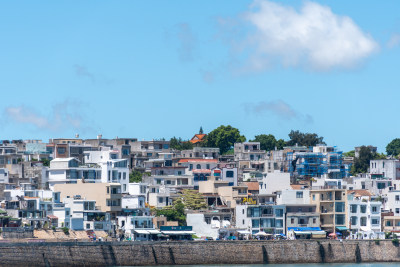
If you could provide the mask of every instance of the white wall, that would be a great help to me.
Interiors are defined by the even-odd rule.
[[[262,183],[260,180],[260,187],[259,194],[273,194],[274,192],[284,190],[291,189],[290,184],[290,173],[272,172],[274,173],[263,173],[264,178],[263,176]]]
[[[277,205],[294,204],[310,204],[310,191],[308,190],[296,190],[290,189],[288,190],[283,190],[277,194],[277,196],[276,201]],[[297,191],[298,192],[300,193],[298,195]]]
[[[209,237],[213,237],[214,241],[218,236],[218,228],[212,228],[212,225],[205,222],[204,214],[187,214],[186,223],[187,221],[187,226],[192,226],[194,231],[198,237],[204,237],[202,236]]]

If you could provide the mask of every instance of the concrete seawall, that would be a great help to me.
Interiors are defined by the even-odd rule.
[[[117,266],[195,264],[256,264],[279,263],[340,263],[346,262],[350,263],[363,262],[400,262],[400,248],[390,241],[349,241],[323,240],[319,241],[309,240],[299,240],[295,241],[208,241],[176,242],[125,242],[119,243],[109,242],[93,243],[77,242],[31,243],[0,243],[0,266]]]

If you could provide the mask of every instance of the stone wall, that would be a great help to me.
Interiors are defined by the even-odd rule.
[[[122,266],[145,265],[206,264],[255,264],[278,263],[298,263],[385,262],[400,262],[400,248],[394,244],[390,240],[386,241],[345,241],[341,242],[334,240],[313,241],[309,240],[299,240],[295,241],[202,241],[180,242],[136,242],[130,243],[126,242],[118,243],[107,242],[95,243],[77,242],[31,243],[0,243],[0,266],[65,266],[69,265],[78,266]]]

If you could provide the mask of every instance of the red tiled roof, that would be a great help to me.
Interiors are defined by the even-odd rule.
[[[191,140],[189,141],[193,144],[198,143],[204,141],[205,136],[207,135],[205,134],[195,134]]]
[[[290,185],[292,189],[296,190],[300,190],[304,189],[302,187],[305,185],[291,184],[293,185]]]
[[[188,158],[190,159],[180,159],[178,163],[194,162],[211,162],[216,163],[219,161],[216,159],[192,159]]]
[[[373,195],[367,190],[362,189],[360,190],[348,190],[348,194],[353,194],[353,192],[355,196],[367,196],[369,197]]]
[[[246,184],[248,188],[248,191],[255,191],[259,190],[259,182],[244,182],[245,186]]]

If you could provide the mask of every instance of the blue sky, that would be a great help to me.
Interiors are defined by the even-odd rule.
[[[0,1],[0,86],[2,94],[0,108],[0,139],[47,139],[53,137],[73,137],[76,132],[83,138],[92,138],[101,133],[105,138],[134,137],[145,139],[179,136],[190,139],[200,126],[207,132],[222,124],[237,127],[249,139],[266,132],[285,139],[292,128],[325,136],[326,142],[347,151],[358,145],[376,145],[382,153],[387,143],[400,135],[400,126],[397,122],[400,76],[400,1],[203,1],[17,1]]]

